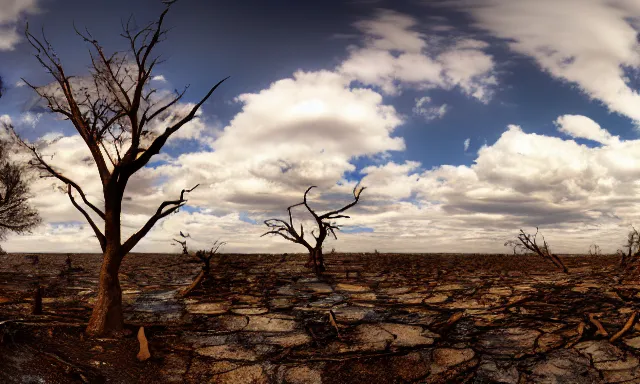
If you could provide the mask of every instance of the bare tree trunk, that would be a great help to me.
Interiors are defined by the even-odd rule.
[[[321,247],[317,249],[316,250],[316,254],[315,258],[316,264],[316,273],[321,273],[325,271],[326,269],[324,263],[322,248]]]
[[[568,273],[568,269],[567,268],[557,255],[551,253],[549,254],[553,262],[557,267],[561,269],[563,273]]]
[[[305,266],[309,268],[313,268],[315,273],[318,274],[324,272],[326,269],[324,263],[323,254],[321,248],[317,249],[313,249],[309,250],[309,258]]]
[[[32,310],[32,314],[35,315],[41,315],[42,313],[42,301],[43,289],[40,285],[39,282],[34,292],[34,305]]]
[[[204,265],[203,270],[206,276],[210,274],[210,260],[209,258],[205,258],[204,261]]]
[[[99,282],[98,296],[91,315],[86,331],[86,333],[92,336],[97,336],[123,330],[124,324],[122,306],[122,294],[118,274],[119,269],[122,258],[118,248],[114,249],[107,249],[103,257],[103,261],[100,273]]]

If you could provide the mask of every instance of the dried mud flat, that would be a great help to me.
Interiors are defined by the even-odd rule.
[[[87,339],[82,335],[95,295],[100,258],[96,255],[72,255],[74,270],[64,272],[66,255],[40,255],[36,266],[29,255],[0,255],[0,383],[167,383],[572,383],[640,383],[640,326],[634,327],[613,343],[608,339],[625,325],[640,301],[640,284],[615,280],[616,257],[562,257],[571,272],[565,276],[535,257],[474,255],[435,255],[345,254],[327,255],[328,271],[319,278],[303,267],[304,255],[221,255],[212,261],[212,278],[187,298],[180,298],[177,291],[190,283],[201,266],[186,262],[181,255],[128,255],[120,272],[128,335],[121,338]],[[39,279],[44,288],[44,315],[30,316],[32,284]],[[137,361],[138,343],[135,333],[144,325],[152,357],[144,362]],[[599,320],[609,335],[602,335],[591,318]]]

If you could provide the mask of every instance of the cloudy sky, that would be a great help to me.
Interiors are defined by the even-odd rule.
[[[180,0],[168,15],[169,38],[159,49],[168,61],[157,68],[152,85],[165,91],[191,84],[182,108],[195,101],[220,79],[231,76],[203,107],[197,118],[171,139],[160,156],[132,180],[128,187],[123,217],[126,234],[138,229],[162,200],[176,197],[181,189],[200,182],[185,208],[161,222],[134,250],[145,252],[176,252],[170,241],[181,231],[192,234],[191,247],[204,247],[219,238],[228,242],[227,252],[291,252],[305,250],[280,238],[261,238],[264,218],[285,216],[287,206],[299,202],[307,185],[318,185],[311,200],[320,211],[350,202],[350,191],[358,180],[368,187],[337,240],[326,243],[338,251],[425,252],[506,252],[503,243],[522,229],[540,227],[555,252],[585,253],[593,242],[609,253],[621,246],[631,225],[640,225],[640,42],[640,3],[636,0],[469,0],[233,1]],[[43,27],[68,72],[80,76],[87,74],[88,48],[75,34],[72,25],[87,26],[109,51],[127,49],[120,35],[120,20],[133,14],[139,23],[154,20],[164,7],[158,0],[0,0],[0,72],[7,88],[0,102],[0,115],[28,139],[59,137],[45,152],[54,155],[52,163],[82,185],[96,204],[103,203],[97,170],[82,161],[88,153],[71,125],[37,109],[33,93],[20,79],[43,85],[51,81],[22,37],[26,20],[35,31]],[[9,237],[3,247],[9,251],[99,251],[99,245],[90,228],[51,179],[35,180],[32,201],[45,220],[31,235]],[[304,211],[293,211],[304,221]]]

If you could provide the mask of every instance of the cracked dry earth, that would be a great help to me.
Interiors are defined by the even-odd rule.
[[[303,267],[304,255],[221,255],[212,262],[212,278],[185,299],[177,291],[191,283],[200,266],[175,255],[129,255],[120,271],[128,332],[121,338],[87,339],[82,334],[95,294],[100,258],[96,255],[73,255],[73,270],[64,272],[66,255],[40,255],[37,266],[26,255],[0,255],[0,382],[5,383],[165,383],[640,383],[640,325],[634,326],[612,343],[608,340],[626,324],[640,303],[640,283],[616,280],[617,257],[563,256],[571,274],[562,274],[536,257],[492,255],[451,255],[327,254],[328,271],[319,278]],[[33,284],[37,279],[45,288],[43,316],[29,316]],[[144,325],[152,358],[143,362],[137,361],[138,343],[135,334]],[[603,334],[589,318],[598,319],[608,334]]]

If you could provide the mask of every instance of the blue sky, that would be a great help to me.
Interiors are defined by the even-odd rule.
[[[181,228],[189,228],[203,245],[212,236],[227,239],[229,251],[289,251],[290,244],[259,238],[262,219],[285,214],[285,207],[298,201],[307,184],[319,184],[318,206],[329,207],[349,200],[349,191],[359,178],[369,187],[335,246],[337,250],[436,251],[502,251],[502,243],[521,227],[540,226],[561,251],[580,252],[596,240],[604,250],[615,251],[624,240],[627,229],[637,220],[635,176],[640,176],[640,156],[637,125],[640,115],[638,88],[640,7],[632,0],[548,0],[357,1],[250,1],[220,2],[182,0],[173,6],[166,24],[173,28],[159,50],[168,61],[156,69],[155,87],[170,90],[191,84],[185,102],[194,102],[222,77],[231,76],[206,104],[189,132],[169,143],[158,160],[131,187],[132,203],[125,219],[131,230],[161,201],[191,182],[203,182],[187,209],[161,223],[137,249],[143,251],[170,251],[164,240]],[[109,52],[126,48],[120,34],[120,21],[132,14],[140,24],[154,20],[164,7],[160,1],[0,0],[0,72],[7,89],[0,103],[0,116],[11,120],[31,141],[55,132],[65,139],[51,145],[61,167],[90,185],[97,203],[101,198],[91,170],[71,167],[82,154],[72,126],[36,109],[32,91],[20,83],[21,76],[40,86],[51,80],[32,56],[32,48],[15,34],[23,32],[26,19],[34,31],[43,28],[69,73],[85,76],[88,63],[87,47],[73,31],[73,25],[87,27]],[[36,239],[57,249],[96,250],[97,245],[69,202],[43,181],[34,185],[35,203],[46,223],[31,235],[9,238],[6,249],[23,250]],[[294,171],[275,174],[272,168],[284,161]],[[62,221],[69,223],[66,233],[56,231]],[[85,236],[82,244],[70,239]]]

